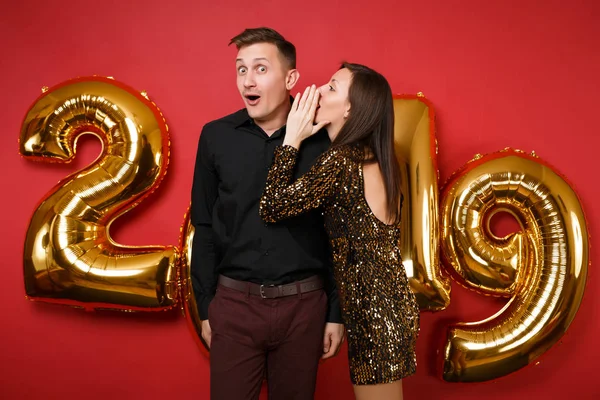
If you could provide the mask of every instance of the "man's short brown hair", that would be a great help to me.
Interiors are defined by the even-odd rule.
[[[296,51],[295,46],[276,31],[270,28],[264,27],[252,28],[246,29],[241,33],[231,39],[229,45],[235,44],[238,50],[243,47],[259,43],[270,43],[275,45],[290,69],[296,69]]]

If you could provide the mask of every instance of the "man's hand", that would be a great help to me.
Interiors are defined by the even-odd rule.
[[[202,338],[205,342],[209,349],[210,349],[211,345],[211,339],[212,333],[210,325],[208,318],[207,320],[202,320],[201,323],[201,334]]]
[[[325,327],[324,337],[323,342],[323,353],[322,359],[330,358],[334,356],[338,353],[344,338],[344,325],[336,323],[327,323]]]

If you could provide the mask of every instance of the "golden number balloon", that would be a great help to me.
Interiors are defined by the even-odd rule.
[[[168,132],[164,119],[155,105],[144,96],[111,79],[98,77],[75,79],[45,91],[29,110],[22,125],[19,143],[20,152],[23,156],[43,161],[69,162],[74,158],[77,139],[81,134],[92,133],[101,140],[103,147],[101,156],[89,166],[64,179],[45,196],[31,219],[26,238],[24,252],[24,273],[26,293],[30,299],[66,304],[88,308],[110,308],[128,310],[162,310],[174,307],[178,298],[176,269],[177,251],[174,247],[158,246],[122,246],[114,242],[109,235],[110,224],[118,217],[138,204],[159,185],[166,172],[169,154]]]
[[[450,301],[450,283],[448,277],[442,276],[439,257],[439,226],[437,157],[433,109],[427,100],[420,96],[399,96],[394,99],[395,121],[395,145],[402,173],[404,200],[402,212],[402,234],[401,253],[411,287],[415,294],[422,310],[437,311],[446,308]],[[201,338],[201,325],[190,277],[191,259],[191,246],[194,230],[186,213],[181,230],[182,266],[182,299],[188,323],[202,351],[206,353],[206,348]]]
[[[559,174],[536,158],[517,151],[507,149],[472,161],[452,178],[443,191],[441,206],[443,219],[442,248],[444,256],[453,269],[453,276],[462,284],[481,293],[510,297],[506,306],[495,315],[483,321],[472,323],[460,323],[450,327],[444,351],[443,379],[452,382],[474,382],[491,380],[515,371],[529,364],[556,343],[568,328],[576,313],[582,299],[587,275],[589,246],[586,222],[581,205],[575,192]],[[498,238],[490,231],[489,222],[490,217],[501,210],[512,214],[520,224],[522,231]]]
[[[445,309],[450,304],[450,279],[441,274],[439,254],[439,226],[437,154],[433,108],[423,96],[403,96],[394,98],[395,126],[395,147],[402,175],[402,191],[404,198],[401,219],[401,251],[403,263],[412,289],[422,310],[436,311]]]
[[[439,243],[452,275],[460,284],[484,294],[511,298],[501,311],[484,321],[451,325],[444,350],[443,379],[453,382],[471,382],[495,379],[529,364],[559,340],[572,321],[582,299],[587,274],[589,245],[587,227],[581,205],[573,189],[552,169],[537,158],[509,149],[474,160],[454,174],[442,192],[440,221],[436,139],[433,108],[422,95],[395,97],[395,144],[403,178],[402,240],[400,244],[407,275],[422,310],[441,311],[450,303],[450,281],[440,270]],[[169,156],[168,130],[160,111],[145,95],[106,77],[78,78],[49,89],[32,105],[23,122],[19,145],[22,156],[43,161],[70,162],[74,157],[78,136],[87,133],[95,134],[103,144],[102,154],[94,163],[64,179],[42,199],[30,222],[24,248],[24,273],[26,293],[30,299],[95,309],[106,308],[125,310],[166,310],[174,307],[180,298],[189,327],[204,355],[209,354],[201,338],[201,325],[191,281],[191,251],[194,229],[186,212],[180,234],[181,258],[176,248],[169,246],[123,246],[114,242],[109,235],[110,224],[153,192],[165,175]],[[514,215],[523,231],[499,238],[490,230],[490,217],[501,211]]]
[[[208,357],[208,347],[202,338],[201,321],[193,288],[191,278],[191,269],[192,247],[193,239],[195,230],[193,225],[190,222],[190,212],[189,208],[184,216],[184,221],[180,230],[181,234],[180,236],[181,262],[180,268],[181,272],[181,289],[182,305],[188,326],[191,331],[196,343],[204,355]]]

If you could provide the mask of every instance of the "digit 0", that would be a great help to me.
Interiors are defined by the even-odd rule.
[[[410,284],[422,311],[439,311],[447,308],[450,302],[450,279],[442,274],[439,253],[439,199],[436,132],[435,127],[435,113],[430,102],[420,94],[396,96],[394,100],[395,126],[394,131],[396,152],[402,176],[402,192],[404,198],[401,217],[401,239],[400,248],[403,262]]]
[[[394,97],[395,125],[395,142],[397,155],[402,175],[402,192],[404,196],[401,223],[402,236],[400,245],[403,263],[412,289],[415,294],[421,310],[430,311],[444,310],[450,304],[450,279],[442,275],[439,257],[439,211],[438,207],[439,195],[434,113],[432,106],[422,95],[403,95]],[[188,324],[202,352],[208,356],[207,349],[201,338],[201,325],[191,281],[191,247],[195,227],[190,223],[189,209],[184,218],[180,236],[182,301]]]

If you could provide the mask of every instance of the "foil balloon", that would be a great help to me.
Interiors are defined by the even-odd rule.
[[[160,111],[146,96],[112,79],[100,77],[76,78],[47,90],[32,106],[24,118],[19,140],[19,150],[24,157],[42,161],[69,162],[75,157],[77,139],[81,134],[91,133],[99,138],[103,146],[101,155],[89,166],[63,179],[41,201],[30,222],[24,245],[24,274],[26,294],[29,299],[77,306],[89,309],[105,308],[127,310],[163,310],[171,308],[177,303],[177,248],[162,246],[122,246],[114,242],[109,235],[110,224],[118,217],[137,205],[157,187],[166,172],[169,155],[168,128]]]
[[[452,177],[443,190],[441,205],[443,219],[441,236],[443,255],[455,279],[464,286],[484,294],[509,297],[509,301],[497,314],[479,322],[454,324],[449,328],[443,356],[443,379],[452,382],[477,382],[491,380],[508,374],[530,364],[557,342],[568,328],[577,311],[583,296],[588,269],[589,239],[583,209],[575,192],[559,174],[536,157],[511,149],[474,159]],[[507,212],[513,215],[521,226],[521,231],[499,238],[490,229],[490,219],[496,212]]]
[[[402,192],[404,196],[401,218],[401,228],[402,236],[400,245],[403,263],[412,289],[415,294],[421,310],[436,311],[445,309],[450,304],[450,279],[442,274],[439,255],[439,212],[438,203],[439,199],[437,157],[437,144],[435,135],[434,112],[430,103],[421,95],[415,96],[398,96],[394,98],[395,126],[395,148],[402,175]]]
[[[198,311],[196,299],[192,284],[191,275],[192,246],[195,229],[190,222],[190,211],[189,208],[184,216],[184,221],[180,231],[180,235],[181,263],[180,267],[181,275],[181,295],[182,305],[188,326],[191,331],[196,343],[203,354],[208,357],[209,353],[208,347],[202,338],[201,320]]]
[[[407,96],[396,96],[394,100],[395,120],[395,144],[402,175],[404,199],[402,211],[402,226],[401,253],[410,284],[422,310],[436,311],[445,309],[450,303],[450,279],[442,274],[439,257],[439,215],[438,202],[439,198],[436,141],[433,109],[427,100],[421,96]],[[191,247],[194,230],[187,212],[182,228],[181,246],[182,250],[181,275],[182,298],[188,323],[202,352],[206,352],[206,346],[201,337],[201,325],[191,281]]]

